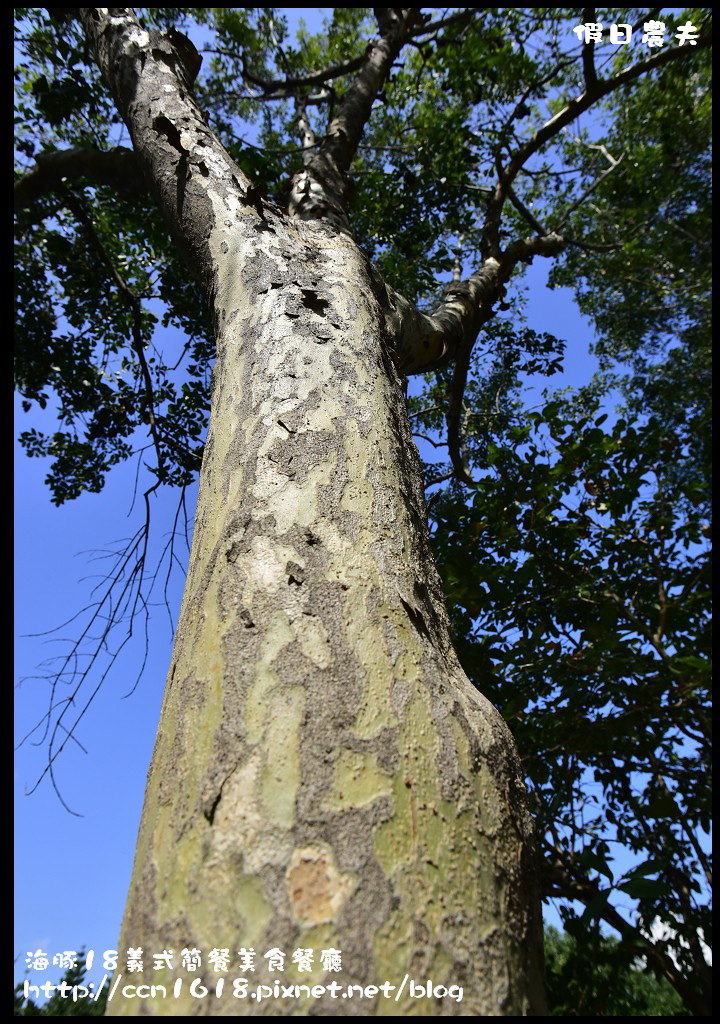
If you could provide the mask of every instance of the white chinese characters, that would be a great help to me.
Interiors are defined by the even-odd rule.
[[[641,42],[651,49],[658,49],[665,44],[667,31],[665,23],[657,20],[649,20],[643,24]],[[573,28],[573,33],[586,45],[599,43],[603,42],[604,26],[600,23],[584,23]],[[625,23],[619,24],[614,23],[609,26],[609,42],[613,45],[628,45],[631,41],[633,34],[633,26]],[[698,45],[698,29],[689,21],[678,27],[674,35],[678,46],[689,45]]]
[[[173,971],[179,968],[186,973],[196,973],[205,962],[217,974],[238,971],[243,974],[256,971],[256,953],[254,948],[240,948],[234,956],[229,948],[213,948],[206,956],[201,949],[184,947],[177,955],[172,948],[146,954],[142,947],[129,947],[124,954],[125,969],[130,974],[143,972],[146,966],[154,971],[168,970]],[[319,965],[322,971],[329,973],[342,971],[342,951],[331,947],[321,950],[317,959],[314,949],[298,948],[292,952],[290,959],[297,973],[311,973]],[[28,969],[37,972],[47,971],[51,966],[59,966],[66,969],[77,966],[80,955],[75,951],[65,951],[51,955],[39,949],[27,952],[25,962]],[[269,973],[284,973],[287,956],[284,950],[274,947],[263,954]],[[118,955],[116,950],[106,950],[103,955],[103,970],[113,973],[117,966]],[[85,956],[85,966],[89,969],[92,965],[95,952],[91,950]]]

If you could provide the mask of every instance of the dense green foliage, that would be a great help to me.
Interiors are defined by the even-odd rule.
[[[570,287],[595,328],[600,372],[582,387],[553,392],[546,381],[574,359],[573,343],[555,323],[541,333],[524,323],[520,273],[480,337],[464,396],[463,445],[475,485],[452,480],[451,466],[434,460],[425,466],[433,540],[466,672],[507,717],[524,760],[542,847],[546,898],[558,898],[571,938],[550,940],[550,989],[556,1015],[679,1014],[676,998],[630,968],[658,919],[676,936],[654,946],[660,957],[676,957],[678,992],[705,985],[700,936],[711,945],[709,900],[710,386],[709,269],[710,51],[687,46],[681,57],[607,95],[525,162],[498,229],[501,242],[525,235],[532,219],[545,229],[564,227],[572,241],[549,268],[551,285]],[[32,426],[20,434],[29,454],[54,458],[47,482],[56,503],[100,489],[111,465],[133,456],[143,460],[154,481],[183,486],[197,473],[210,402],[211,332],[197,289],[149,197],[80,180],[59,185],[19,213],[17,385],[27,408],[57,406],[57,429]],[[499,162],[584,87],[573,26],[583,20],[581,9],[501,8],[454,23],[407,48],[376,104],[353,167],[353,222],[357,236],[392,286],[427,307],[442,294],[454,266],[467,273],[486,254],[488,201]],[[324,32],[288,38],[283,14],[272,9],[141,9],[148,24],[183,30],[208,52],[195,90],[210,125],[242,168],[280,202],[302,160],[295,127],[295,93],[269,103],[260,82],[296,77],[359,56],[375,29],[370,9],[335,8]],[[18,132],[19,171],[28,170],[40,154],[80,146],[106,150],[128,140],[75,22],[50,21],[44,9],[19,9]],[[454,381],[446,366],[414,386],[408,406],[417,433],[442,448]],[[316,131],[325,127],[352,77],[348,74],[304,90],[305,111]],[[604,42],[594,50],[599,73],[609,75],[648,55],[636,45],[615,48]],[[707,28],[707,8],[662,16],[670,34],[686,21]],[[642,24],[647,10],[596,10],[597,21]],[[600,919],[620,932],[619,942],[597,938]]]
[[[704,541],[707,510],[702,479],[674,474],[680,443],[658,420],[608,422],[607,415],[579,415],[557,399],[509,429],[510,443],[487,442],[487,472],[471,495],[451,488],[433,503],[436,550],[451,601],[463,664],[503,713],[512,728],[526,766],[546,861],[546,892],[584,901],[583,924],[602,917],[617,927],[612,907],[627,896],[637,900],[639,919],[648,931],[658,916],[692,941],[699,930],[710,936],[706,845],[700,837],[710,831],[710,684],[709,559]],[[694,950],[675,950],[689,973],[697,969]],[[632,868],[627,866],[627,851],[634,853]]]
[[[626,911],[628,896],[637,901],[636,924],[647,935],[658,917],[677,933],[669,947],[699,989],[710,980],[697,935],[710,942],[710,613],[710,270],[709,64],[702,57],[690,71],[679,64],[611,96],[589,124],[563,139],[563,163],[548,161],[533,191],[533,213],[541,223],[556,223],[608,165],[599,146],[621,162],[568,218],[574,236],[607,251],[570,246],[551,268],[550,283],[574,287],[580,307],[595,323],[600,371],[583,388],[538,394],[537,373],[551,376],[570,344],[520,328],[516,302],[503,320],[491,322],[465,392],[465,457],[478,478],[475,488],[452,483],[429,499],[435,548],[450,600],[463,666],[509,721],[526,767],[543,847],[546,893],[558,896],[566,927],[590,944],[591,924],[603,920],[622,932],[616,955],[628,957],[643,944]],[[417,430],[440,442],[450,376],[429,374],[423,392],[411,401]],[[434,462],[426,468],[427,480],[443,479],[452,467]],[[604,958],[609,947],[587,947],[586,959]],[[582,186],[557,169],[580,167]],[[530,410],[522,392],[529,379],[534,383]]]
[[[545,934],[546,987],[549,1016],[689,1016],[676,992],[665,979],[656,977],[637,965],[628,963],[626,955],[615,940],[593,933],[587,935],[582,945],[568,935],[549,927]]]

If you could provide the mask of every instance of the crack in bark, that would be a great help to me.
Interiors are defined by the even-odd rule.
[[[209,806],[206,804],[203,808],[203,814],[210,826],[214,824],[215,815],[222,796],[223,790],[228,781],[240,765],[237,763],[228,773],[222,781],[216,794]]]
[[[222,795],[222,789],[221,787],[209,809],[203,809],[203,813],[209,825],[213,825],[216,810]]]

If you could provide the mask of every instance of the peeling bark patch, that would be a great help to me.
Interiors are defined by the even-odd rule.
[[[288,561],[285,571],[286,571],[288,579],[287,581],[289,585],[295,584],[294,585],[299,586],[305,581],[305,574],[303,568],[293,561]]]
[[[181,141],[181,134],[175,125],[164,115],[160,115],[155,117],[152,122],[154,130],[159,134],[164,136],[168,141],[179,153],[183,154],[185,151]]]
[[[262,193],[258,186],[250,185],[247,189],[243,200],[245,205],[253,208],[262,221],[266,220],[262,204]]]
[[[324,316],[329,306],[329,301],[322,299],[313,289],[301,289],[302,295],[302,301],[305,306],[317,315]]]
[[[423,616],[419,609],[413,607],[401,597],[400,600],[411,621],[418,632],[424,636],[429,637],[429,631],[427,625]]]
[[[167,53],[162,49],[154,46],[151,50],[151,55],[155,60],[160,61],[173,68],[177,61],[173,54]]]
[[[315,925],[335,920],[349,892],[350,884],[348,877],[339,874],[330,851],[319,847],[307,847],[294,850],[287,878],[291,908],[294,916],[299,923],[306,926]]]

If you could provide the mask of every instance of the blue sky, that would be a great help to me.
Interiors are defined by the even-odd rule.
[[[153,746],[172,638],[165,610],[156,607],[151,618],[151,652],[142,681],[129,697],[142,656],[142,641],[134,641],[125,650],[76,733],[85,750],[70,741],[57,762],[57,781],[65,801],[80,817],[67,813],[46,778],[32,795],[25,795],[45,768],[47,745],[26,742],[17,752],[14,779],[16,802],[16,892],[15,975],[22,979],[26,952],[115,948],[131,871],[147,770]],[[138,525],[139,508],[127,517],[135,466],[125,465],[113,470],[102,493],[84,497],[55,509],[44,482],[48,460],[27,458],[20,449],[16,458],[16,685],[16,713],[19,738],[41,717],[47,707],[47,683],[38,677],[41,663],[60,649],[57,638],[73,636],[72,623],[56,635],[27,637],[57,626],[86,604],[93,581],[82,578],[102,571],[103,562],[89,562],[87,552],[104,548],[131,533]],[[553,378],[552,385],[585,383],[596,365],[588,352],[593,333],[587,320],[580,315],[568,289],[551,291],[544,285],[549,265],[537,260],[525,278],[529,284],[528,324],[539,331],[550,330],[568,341],[566,376]],[[178,496],[172,493],[154,498],[153,511],[159,534],[168,529]],[[169,598],[175,615],[181,598],[181,580],[175,579]],[[312,29],[318,9],[307,11],[288,10],[291,24],[303,13]],[[18,431],[31,425],[18,405]],[[57,968],[32,981],[59,977]],[[189,509],[192,516],[195,496],[190,495]]]

